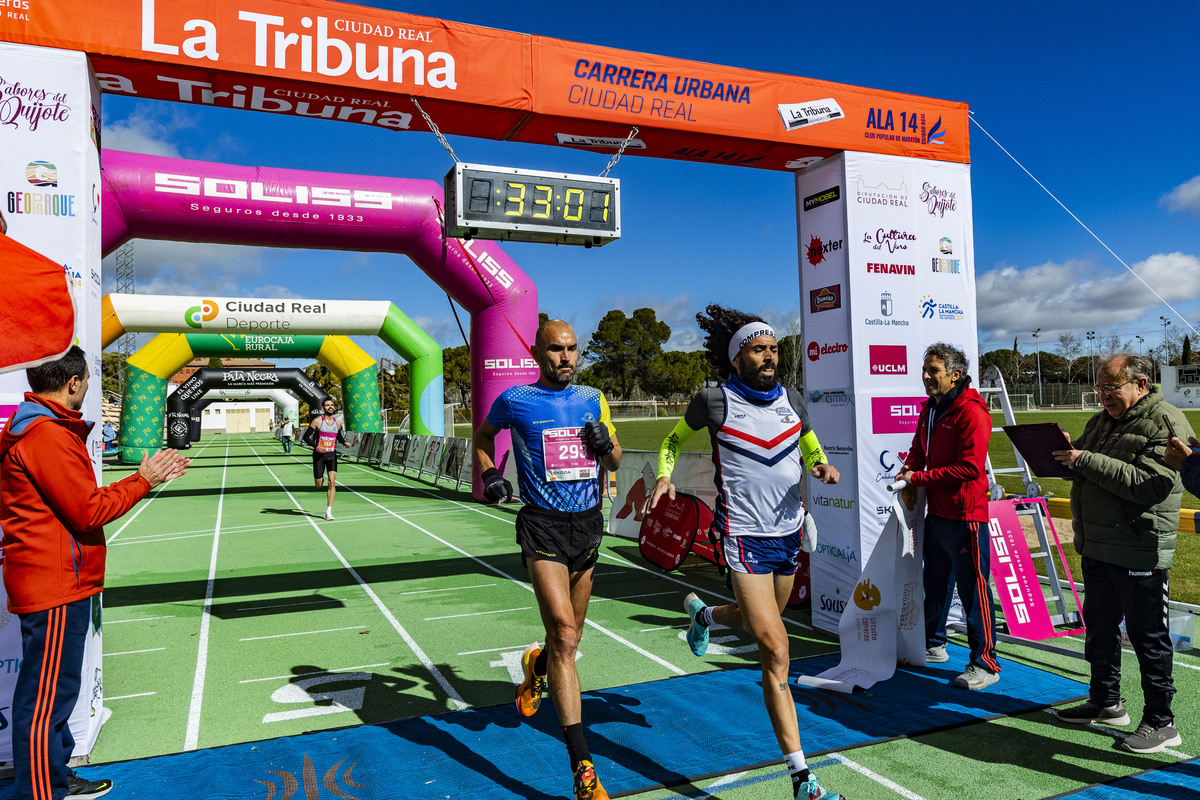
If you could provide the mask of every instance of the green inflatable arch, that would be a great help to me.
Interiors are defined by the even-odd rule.
[[[207,334],[164,333],[157,336],[128,360],[119,439],[120,460],[125,463],[139,463],[143,453],[151,453],[162,447],[167,380],[196,357],[266,357],[315,358],[324,365],[342,382],[346,426],[355,431],[382,431],[376,362],[345,335]]]

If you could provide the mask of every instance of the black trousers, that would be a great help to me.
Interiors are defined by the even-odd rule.
[[[14,797],[24,800],[61,800],[68,792],[68,761],[75,744],[68,722],[80,691],[83,657],[95,596],[43,611],[19,615],[22,635],[23,657],[19,670],[13,700],[12,739],[15,786]]]
[[[1131,570],[1084,556],[1082,563],[1085,592],[1083,611],[1086,628],[1085,657],[1091,667],[1090,700],[1104,706],[1112,706],[1120,700],[1121,654],[1120,622],[1125,619],[1126,631],[1139,663],[1145,706],[1142,721],[1156,727],[1173,724],[1171,702],[1176,690],[1172,680],[1173,651],[1169,633],[1169,570]]]

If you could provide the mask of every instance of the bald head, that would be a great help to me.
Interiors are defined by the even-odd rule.
[[[569,385],[574,377],[578,356],[577,340],[574,332],[570,325],[561,320],[549,320],[539,327],[534,345],[530,349],[531,354],[538,364],[541,371],[539,383],[552,389],[562,389]]]

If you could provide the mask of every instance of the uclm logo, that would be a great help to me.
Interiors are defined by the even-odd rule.
[[[869,345],[870,375],[908,375],[907,364],[906,345]]]
[[[185,321],[190,327],[199,329],[203,327],[203,323],[210,322],[216,318],[218,314],[218,304],[214,301],[206,299],[201,301],[200,305],[189,308],[185,313]]]

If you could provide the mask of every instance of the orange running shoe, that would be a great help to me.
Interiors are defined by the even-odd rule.
[[[576,767],[574,773],[574,800],[609,800],[609,797],[598,779],[591,761],[583,760]]]
[[[546,685],[546,675],[536,675],[534,668],[534,664],[540,655],[542,650],[534,643],[527,647],[522,657],[522,667],[524,678],[517,691],[516,700],[516,705],[520,715],[528,717],[534,715],[539,709],[542,695]]]

